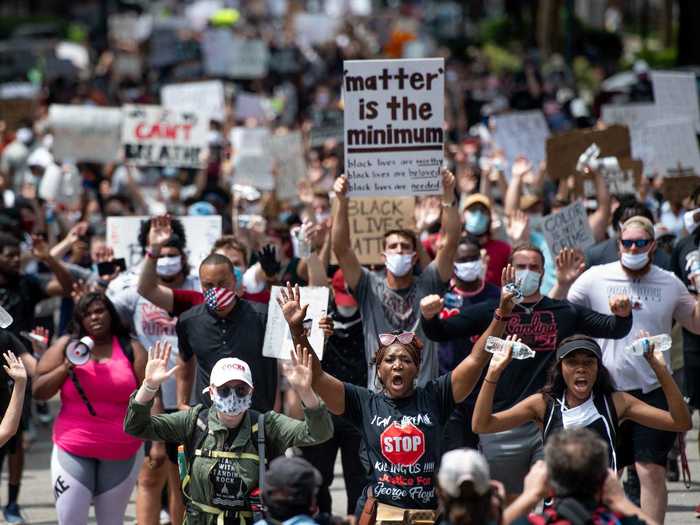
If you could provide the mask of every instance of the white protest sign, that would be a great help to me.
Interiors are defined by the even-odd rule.
[[[209,129],[209,122],[207,116],[199,112],[168,109],[160,106],[142,105],[124,105],[123,112],[122,140],[125,161],[130,164],[141,166],[201,167],[202,153],[207,147],[207,137]]]
[[[639,129],[637,139],[643,147],[649,154],[641,159],[645,162],[645,173],[652,171],[663,176],[667,175],[668,170],[678,169],[679,165],[683,168],[693,168],[696,173],[700,173],[700,152],[695,133],[694,123],[688,119],[672,120],[653,122]],[[649,169],[646,168],[649,163]]]
[[[274,135],[270,141],[270,152],[275,160],[277,172],[276,183],[276,195],[279,200],[292,200],[297,198],[298,194],[297,186],[298,182],[306,177],[307,168],[305,158],[301,132],[296,131],[284,134]]]
[[[607,124],[620,124],[628,126],[631,130],[636,127],[642,126],[659,118],[659,114],[657,106],[653,103],[633,103],[629,104],[610,104],[602,106],[601,119]]]
[[[208,256],[214,243],[222,234],[222,218],[218,215],[213,216],[181,216],[176,218],[183,223],[187,245],[186,251],[191,271],[197,272],[201,261]],[[115,258],[125,258],[128,267],[137,266],[143,258],[142,250],[138,240],[141,222],[149,219],[149,216],[132,216],[107,217],[106,238],[108,246],[113,249]]]
[[[274,189],[275,183],[272,171],[274,161],[268,151],[270,140],[270,130],[262,127],[257,128],[235,127],[230,131],[230,140],[233,150],[234,183],[240,185],[249,185],[261,190],[270,191]]]
[[[345,155],[345,172],[349,179],[351,196],[430,195],[442,193],[440,171],[443,162],[444,122],[444,58],[433,59],[344,61],[343,78]]]
[[[204,56],[204,66],[207,74],[213,76],[221,76],[235,78],[261,78],[266,76],[268,71],[269,51],[266,42],[261,39],[248,39],[235,36],[229,29],[212,29],[204,32],[202,40],[202,49]]]
[[[209,118],[220,122],[224,120],[225,112],[225,99],[223,82],[216,80],[211,81],[193,82],[166,85],[161,88],[161,103],[164,107],[185,110],[200,112],[209,115]]]
[[[662,118],[676,117],[692,119],[696,131],[700,132],[700,109],[695,72],[652,71],[651,76],[655,103]]]
[[[527,157],[536,168],[546,159],[545,148],[546,140],[550,134],[548,126],[543,114],[540,110],[533,110],[510,113],[496,116],[494,120],[494,140],[498,146],[504,150],[509,168],[512,167],[514,161],[520,155]],[[510,174],[509,169],[505,173]]]
[[[105,163],[116,161],[119,157],[121,142],[122,111],[118,108],[109,108],[93,106],[73,105],[54,105],[49,107],[49,122],[54,140],[52,150],[55,157],[60,160],[83,161]]]
[[[258,95],[246,93],[238,93],[236,99],[234,113],[236,120],[244,120],[250,118],[254,118],[261,122],[273,119],[274,114],[270,100],[268,98]]]
[[[635,179],[634,169],[630,167],[626,169],[622,167],[616,157],[605,157],[597,159],[593,169],[597,169],[604,179],[608,190],[611,195],[637,194],[637,185]],[[587,178],[583,180],[584,188],[584,195],[587,197],[596,197],[595,184],[593,180]],[[637,162],[635,161],[628,161],[631,163]]]
[[[291,334],[287,323],[277,302],[277,298],[282,287],[273,285],[271,292],[263,350],[263,356],[276,358],[289,361],[293,345]],[[319,320],[326,315],[329,297],[329,291],[327,287],[300,287],[300,300],[302,305],[309,305],[304,325],[310,345],[320,361],[323,355],[324,341],[323,332],[319,326]]]
[[[342,23],[342,19],[323,14],[309,13],[297,13],[294,18],[293,22],[295,34],[295,41],[300,45],[307,45],[322,44],[334,39]]]
[[[596,243],[595,242],[588,220],[586,210],[581,202],[577,202],[565,207],[558,212],[543,217],[542,222],[542,228],[544,236],[551,253],[556,256],[562,248],[577,248],[583,250]]]

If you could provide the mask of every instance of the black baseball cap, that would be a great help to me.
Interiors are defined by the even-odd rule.
[[[558,347],[556,356],[558,361],[562,359],[572,352],[579,350],[584,350],[593,353],[602,363],[602,350],[595,340],[585,337],[587,338],[578,338],[570,340],[566,340]]]
[[[265,475],[263,489],[265,495],[269,497],[272,493],[279,492],[285,493],[289,501],[297,501],[305,499],[309,496],[316,493],[322,483],[322,478],[318,470],[306,460],[300,457],[287,457],[283,456],[274,459]]]

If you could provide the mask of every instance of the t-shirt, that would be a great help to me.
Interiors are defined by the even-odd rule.
[[[403,508],[432,509],[437,507],[435,474],[442,454],[441,447],[444,426],[454,407],[454,401],[451,384],[451,375],[447,374],[429,382],[423,387],[418,387],[411,396],[401,399],[392,399],[383,394],[345,383],[345,411],[343,417],[356,426],[361,433],[368,456],[373,495],[381,502]]]
[[[700,238],[700,229],[693,234],[686,236],[678,242],[674,248],[671,259],[671,266],[672,270],[676,275],[686,286],[691,293],[697,295],[700,291],[696,289],[695,284],[688,278],[691,271],[689,262],[693,260],[700,261],[700,250],[698,249]],[[694,367],[700,366],[700,336],[683,328],[683,335],[684,357],[686,362],[690,365]]]
[[[338,311],[335,303],[331,301],[328,314],[333,320],[333,334],[327,339],[321,364],[323,370],[341,381],[363,386],[367,384],[367,379],[366,375],[367,369],[364,350],[364,337],[362,320],[359,310],[349,317],[342,316]]]
[[[22,354],[28,352],[27,346],[16,336],[11,332],[7,330],[0,330],[0,348],[2,352],[11,351],[18,357]],[[0,419],[5,413],[8,406],[13,386],[12,381],[6,372],[3,366],[0,366]],[[4,358],[2,360],[3,365],[5,364]]]
[[[375,273],[363,268],[357,287],[352,292],[360,306],[363,323],[368,371],[368,389],[377,390],[374,357],[379,346],[378,335],[396,330],[415,332],[425,345],[422,351],[418,380],[418,385],[423,385],[438,376],[438,349],[436,344],[427,340],[420,326],[420,300],[428,294],[442,294],[448,285],[441,281],[436,264],[432,262],[420,275],[415,277],[410,287],[402,290],[393,290],[388,287],[386,273]]]
[[[0,305],[13,317],[13,323],[6,329],[17,335],[22,331],[30,332],[34,327],[35,311],[36,304],[46,298],[46,284],[34,275],[19,275],[11,281],[0,287]]]
[[[485,277],[485,281],[494,285],[500,287],[502,270],[508,264],[508,260],[511,254],[511,246],[507,243],[503,241],[494,239],[489,239],[480,247],[486,250],[489,257],[489,261]]]
[[[610,373],[617,388],[624,391],[642,389],[645,393],[660,387],[655,374],[643,356],[637,356],[625,351],[625,347],[638,338],[640,330],[647,330],[651,335],[670,334],[673,319],[685,324],[692,317],[695,301],[681,281],[672,273],[653,265],[643,277],[632,279],[623,269],[621,263],[617,261],[609,264],[594,266],[582,274],[574,283],[569,291],[568,298],[572,303],[587,307],[599,312],[610,312],[609,300],[613,295],[624,294],[630,298],[633,311],[633,322],[631,330],[625,337],[614,340],[607,338],[597,338],[603,352],[603,363]],[[664,355],[668,365],[669,356]]]

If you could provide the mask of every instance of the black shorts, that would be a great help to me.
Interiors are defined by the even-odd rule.
[[[627,419],[620,426],[618,433],[618,467],[631,465],[636,462],[657,464],[665,467],[667,463],[667,455],[672,448],[676,439],[677,433],[658,430],[643,426]],[[668,410],[668,405],[662,389],[658,388],[645,394],[640,390],[626,391],[631,395],[656,408]]]
[[[178,463],[177,461],[178,443],[165,442],[166,455],[171,463],[177,465]],[[147,457],[153,442],[151,441],[144,441],[144,452]]]

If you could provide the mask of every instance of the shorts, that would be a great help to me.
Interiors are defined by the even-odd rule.
[[[628,466],[636,462],[657,464],[665,467],[667,463],[667,457],[675,442],[677,433],[658,430],[643,426],[635,422],[628,420],[619,425],[618,436],[618,467]],[[658,388],[645,394],[640,390],[626,391],[631,395],[656,408],[668,410],[668,406],[662,389]]]
[[[491,478],[503,483],[508,494],[518,494],[523,492],[523,482],[532,464],[543,458],[543,444],[541,430],[533,421],[516,428],[502,432],[487,434],[479,434],[479,447],[486,458],[490,468]]]

